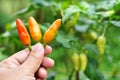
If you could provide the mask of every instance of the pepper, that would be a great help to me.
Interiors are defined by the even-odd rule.
[[[21,41],[25,46],[29,46],[31,42],[30,40],[30,36],[23,22],[21,21],[23,20],[17,19],[16,22],[16,24],[19,36]]]
[[[86,54],[82,53],[79,55],[80,66],[80,70],[84,72],[87,66],[87,62],[88,62]]]
[[[79,69],[79,55],[76,53],[74,53],[71,58],[72,61],[74,66],[74,68],[77,72]]]
[[[98,38],[97,33],[93,31],[92,30],[89,34],[92,39],[95,40]]]
[[[58,20],[55,20],[45,33],[43,37],[43,42],[46,44],[50,43],[54,38],[57,31],[61,25],[61,19],[56,19]]]
[[[107,11],[104,13],[108,16],[111,16],[115,14],[115,10],[109,10],[111,11]]]
[[[105,48],[106,44],[106,38],[102,35],[98,37],[97,42],[98,49],[101,55],[105,54],[104,53]]]
[[[66,31],[70,31],[74,26],[76,24],[80,14],[81,13],[77,12],[75,13],[74,13],[72,18],[66,22],[66,25],[65,23],[64,27]]]
[[[42,35],[39,24],[37,22],[33,17],[29,17],[29,19],[28,24],[29,22],[28,26],[29,24],[29,29],[31,36],[34,41],[39,42],[41,40],[42,36]]]

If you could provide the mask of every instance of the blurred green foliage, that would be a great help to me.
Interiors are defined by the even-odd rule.
[[[81,72],[81,71],[78,72],[80,80],[116,80],[120,79],[120,60],[119,56],[120,54],[120,35],[119,37],[120,31],[120,0],[19,0],[14,0],[14,2],[11,0],[0,0],[0,60],[2,60],[20,50],[25,48],[21,43],[18,36],[15,22],[16,18],[21,18],[24,22],[27,28],[29,26],[27,25],[28,19],[30,16],[36,17],[35,18],[38,22],[39,23],[43,33],[45,32],[52,22],[58,18],[62,18],[62,25],[59,31],[57,32],[56,37],[53,42],[49,45],[53,47],[53,52],[49,56],[55,60],[55,67],[49,70],[49,74],[47,80],[75,80],[76,79],[76,75],[74,70],[74,66],[71,61],[71,56],[75,51],[79,54],[83,52],[87,55],[88,59],[88,63],[85,72]],[[105,32],[105,36],[107,40],[107,42],[104,55],[102,56],[100,55],[96,44],[96,40],[97,40],[94,35],[91,35],[91,32],[95,32],[95,34],[98,37],[103,34],[105,27],[107,27],[106,31]],[[36,44],[33,41],[32,44]]]

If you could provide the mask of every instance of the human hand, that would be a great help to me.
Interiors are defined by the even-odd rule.
[[[46,46],[45,50],[43,46],[43,45],[39,43],[37,44],[32,47],[32,51],[30,52],[28,48],[23,50],[19,52],[18,52],[10,57],[6,59],[1,62],[0,63],[0,80],[42,80],[46,79],[47,75],[47,70],[45,69],[50,68],[54,66],[54,61],[51,59],[47,57],[44,56],[48,54],[52,51],[52,48],[50,46]]]

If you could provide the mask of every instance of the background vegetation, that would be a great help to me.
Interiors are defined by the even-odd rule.
[[[28,26],[27,22],[29,17],[32,16],[36,19],[42,29],[43,34],[44,33],[53,21],[59,18],[63,19],[62,20],[62,25],[60,29],[56,35],[56,37],[53,42],[49,45],[53,47],[53,51],[51,55],[48,55],[55,60],[55,67],[49,70],[49,74],[47,80],[77,80],[75,74],[74,66],[71,60],[71,56],[75,53],[80,54],[84,52],[87,55],[88,61],[86,69],[84,72],[80,71],[79,72],[79,80],[119,80],[120,78],[120,46],[120,0],[0,0],[0,60],[2,60],[20,50],[25,48],[21,43],[18,36],[16,29],[16,25],[15,22],[16,18],[21,18],[25,23],[26,27]],[[104,55],[101,56],[98,50],[96,43],[98,37],[104,33],[107,40],[105,51]],[[31,44],[35,44],[34,42]]]

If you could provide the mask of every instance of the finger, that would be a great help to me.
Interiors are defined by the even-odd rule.
[[[10,64],[10,67],[16,67],[22,64],[23,62],[24,64],[24,62],[28,57],[30,53],[29,49],[27,48],[18,52],[6,59],[1,62],[1,64],[3,64],[5,66],[9,66]],[[45,51],[46,56],[48,54],[52,51],[52,48],[50,46],[46,46]],[[35,46],[34,44],[33,48]]]
[[[22,69],[26,71],[27,73],[31,72],[29,73],[35,73],[41,64],[44,56],[44,49],[42,44],[39,43],[34,46],[33,47],[31,52],[26,61],[21,65]]]
[[[18,52],[9,58],[14,59],[15,59],[21,64],[26,60],[30,52],[28,48],[23,50],[22,50]]]
[[[30,52],[28,49],[23,49],[25,50],[22,50],[13,55],[6,59],[1,62],[3,65],[10,67],[16,67],[23,63],[26,59],[28,56]]]
[[[45,80],[43,79],[47,78],[47,71],[44,67],[40,67],[40,68],[37,73],[37,75],[41,80]]]
[[[42,62],[42,66],[48,68],[52,68],[54,65],[54,60],[50,59],[52,58],[44,57]]]
[[[52,49],[50,46],[46,46],[45,51],[45,55],[46,55],[50,53],[51,53]]]

